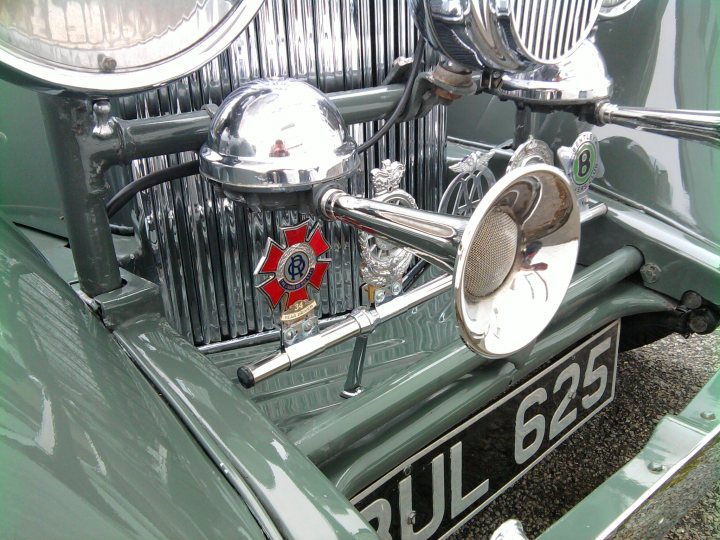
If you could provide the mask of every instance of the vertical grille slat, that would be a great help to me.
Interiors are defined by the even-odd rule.
[[[267,0],[249,27],[239,34],[226,51],[198,71],[158,89],[119,99],[119,111],[126,118],[146,117],[197,110],[207,103],[219,104],[225,96],[248,80],[272,76],[289,76],[305,80],[327,92],[379,85],[396,56],[411,56],[417,36],[406,0],[344,0]],[[280,242],[279,228],[307,217],[293,212],[254,213],[226,198],[220,189],[207,183],[198,176],[151,188],[136,197],[135,209],[143,242],[148,246],[154,273],[145,276],[159,284],[165,312],[171,324],[191,341],[199,345],[275,328],[279,321],[264,296],[254,288],[260,280],[252,275],[269,236]],[[441,192],[444,169],[445,110],[434,110],[424,119],[396,126],[363,158],[364,172],[351,180],[349,188],[352,193],[364,195],[369,191],[367,172],[388,158],[404,162],[407,168],[405,186],[424,208],[435,208]],[[360,282],[356,235],[350,226],[334,223],[322,223],[331,247],[332,264],[317,300],[325,317],[348,312],[358,304]],[[127,181],[175,163],[197,157],[192,153],[139,160],[131,165]],[[358,144],[370,137],[383,122],[349,126]],[[428,50],[427,61],[435,60]]]
[[[603,0],[512,0],[510,9],[513,34],[524,55],[535,62],[544,63],[552,63],[572,53],[589,35],[597,19]]]

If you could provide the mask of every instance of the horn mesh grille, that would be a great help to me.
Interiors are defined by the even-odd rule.
[[[513,34],[519,45],[530,59],[542,63],[555,63],[571,53],[587,38],[595,24],[602,4],[602,0],[513,0],[511,9]]]
[[[489,295],[500,287],[512,268],[517,253],[518,231],[518,226],[510,215],[501,210],[496,210],[486,216],[474,237],[468,253],[467,263],[465,268],[464,289],[465,294],[473,299],[478,299]]]

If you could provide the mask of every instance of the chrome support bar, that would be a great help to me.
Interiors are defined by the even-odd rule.
[[[387,321],[449,290],[452,285],[452,276],[446,275],[434,279],[423,285],[372,309],[357,309],[344,320],[296,344],[288,346],[284,350],[262,359],[250,365],[242,366],[238,369],[238,377],[244,388],[249,388],[273,375],[289,369],[310,359],[320,353],[351,338],[370,332],[379,324]]]
[[[595,120],[599,125],[613,124],[681,139],[695,140],[716,146],[720,146],[720,111],[678,110],[667,110],[649,109],[619,106],[608,102],[598,103],[594,110]]]
[[[605,203],[599,202],[587,207],[582,209],[580,215],[580,222],[585,223],[590,221],[596,218],[604,215],[608,213],[608,208]]]

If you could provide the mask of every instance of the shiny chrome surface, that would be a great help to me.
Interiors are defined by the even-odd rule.
[[[571,54],[589,35],[594,26],[603,0],[545,0],[541,2],[534,0],[510,0],[511,22],[514,36],[524,55],[534,62],[545,64],[552,64]]]
[[[457,249],[466,226],[467,219],[381,202],[376,200],[354,197],[338,189],[328,189],[321,199],[319,210],[324,217],[331,220],[337,220],[350,224],[359,230],[383,238],[403,247],[418,256],[423,258],[449,272],[453,271]]]
[[[246,30],[236,37],[228,49],[198,71],[153,91],[121,98],[118,111],[124,118],[149,117],[199,110],[206,103],[220,104],[230,92],[251,79],[288,76],[306,81],[326,92],[372,87],[381,83],[394,57],[411,54],[417,38],[405,1],[389,2],[385,5],[368,0],[301,2],[267,0]],[[279,227],[298,223],[304,216],[294,211],[250,212],[198,176],[156,187],[136,197],[136,210],[141,238],[148,245],[154,275],[146,276],[159,284],[167,316],[177,330],[195,344],[216,343],[275,329],[279,322],[265,298],[253,291],[258,281],[252,274],[268,237],[280,240]],[[423,119],[398,125],[362,157],[365,172],[379,166],[383,158],[406,162],[407,169],[402,187],[414,197],[421,208],[436,209],[443,188],[440,183],[444,170],[445,108],[435,108]],[[316,297],[324,318],[348,313],[359,304],[360,280],[356,236],[349,226],[338,223],[323,223],[322,228],[332,248],[327,257],[333,260],[325,282]],[[191,152],[135,161],[131,169],[134,177],[195,157]],[[382,121],[349,126],[351,135],[359,144],[371,136]],[[368,195],[369,179],[360,175],[346,186],[351,194]],[[388,91],[378,91],[377,101],[390,99]],[[117,187],[130,180],[126,178],[115,180]]]
[[[3,537],[48,538],[63,536],[78,538],[193,538],[278,536],[271,520],[243,479],[223,474],[208,458],[164,400],[133,365],[102,322],[80,300],[77,294],[14,226],[3,218],[0,224],[0,295],[4,302],[0,311],[0,452],[3,464],[0,474]]]
[[[490,68],[518,72],[532,64],[553,64],[572,54],[589,35],[596,22],[602,0],[462,0],[412,0],[413,11],[418,25],[430,44],[447,57],[472,69]]]
[[[507,73],[503,75],[499,86],[488,91],[503,97],[522,102],[535,103],[578,104],[601,101],[608,98],[612,92],[612,80],[607,74],[604,60],[595,45],[590,41],[585,41],[570,55],[555,64],[533,66],[526,70],[518,73]]]
[[[558,169],[547,165],[534,165],[513,170],[495,184],[481,201],[469,221],[462,239],[455,264],[454,287],[456,313],[460,334],[468,347],[481,354],[492,357],[506,356],[531,343],[549,323],[560,305],[572,278],[579,245],[580,222],[579,209],[570,181]],[[518,229],[516,252],[507,274],[497,290],[480,297],[468,288],[474,269],[474,248],[484,231],[484,225],[496,212],[502,212],[511,217]],[[487,257],[498,255],[490,252]]]
[[[517,148],[510,158],[507,165],[506,172],[535,163],[544,163],[550,165],[554,165],[554,155],[548,144],[541,140],[531,137]]]
[[[350,138],[347,127],[337,108],[324,94],[306,82],[290,79],[261,79],[247,83],[227,96],[213,117],[207,140],[200,150],[200,172],[211,181],[221,186],[228,196],[243,199],[246,192],[275,194],[307,190],[318,184],[354,174],[358,167],[354,141]]]
[[[385,287],[397,284],[401,287],[400,282],[412,261],[413,254],[402,247],[360,230],[358,234],[358,245],[361,258],[360,273],[364,283],[374,287]],[[380,202],[413,208],[418,208],[414,198],[407,192],[399,188],[400,183],[405,173],[405,167],[402,163],[383,160],[381,167],[371,170],[371,177],[374,199]]]
[[[110,0],[83,0],[59,3],[47,0],[34,0],[27,2],[13,2],[0,9],[0,62],[32,78],[60,88],[91,92],[116,93],[148,88],[189,73],[221,53],[238,33],[249,24],[263,0],[184,0],[160,1],[133,0],[120,3]]]
[[[511,519],[501,524],[492,534],[490,540],[528,540],[521,522],[515,519]]]
[[[450,165],[449,169],[457,174],[451,181],[442,196],[438,209],[440,213],[466,217],[470,216],[479,202],[491,186],[495,184],[496,177],[488,165],[495,153],[495,149],[487,152],[476,151],[469,154],[457,163]]]
[[[371,331],[379,324],[387,321],[449,290],[452,284],[451,276],[442,276],[431,281],[370,310],[360,309],[353,312],[344,320],[299,343],[288,346],[284,350],[272,354],[249,365],[241,366],[238,370],[238,377],[242,385],[249,388],[276,374],[298,365],[323,352],[352,338]]]
[[[641,0],[603,0],[600,9],[600,19],[611,19],[624,14],[636,6]]]
[[[481,200],[469,219],[417,210],[350,196],[338,189],[330,188],[320,197],[318,210],[327,219],[343,221],[361,230],[384,238],[401,246],[453,275],[457,318],[460,335],[471,350],[488,357],[507,356],[532,342],[552,319],[570,283],[579,247],[580,211],[571,183],[559,169],[543,163],[515,169],[498,181]]]
[[[716,147],[720,146],[720,111],[678,110],[662,110],[620,106],[605,102],[597,105],[595,112],[595,117],[599,125],[613,124],[681,139],[699,141]]]

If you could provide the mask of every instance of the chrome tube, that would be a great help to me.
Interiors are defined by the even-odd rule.
[[[597,104],[595,111],[595,120],[600,125],[613,124],[681,139],[695,140],[716,146],[720,146],[720,111],[678,110],[669,110],[649,109],[619,106],[608,102]]]
[[[244,387],[249,388],[273,375],[291,368],[334,346],[374,329],[379,324],[385,322],[451,289],[452,276],[442,276],[370,310],[362,309],[355,310],[344,320],[303,341],[287,347],[283,350],[260,360],[250,365],[243,366],[238,369],[238,378]]]
[[[368,233],[382,237],[395,243],[449,272],[453,272],[458,249],[468,221],[467,219],[380,202],[370,199],[354,197],[338,189],[329,189],[322,196],[320,202],[320,212],[328,219],[342,221]]]

